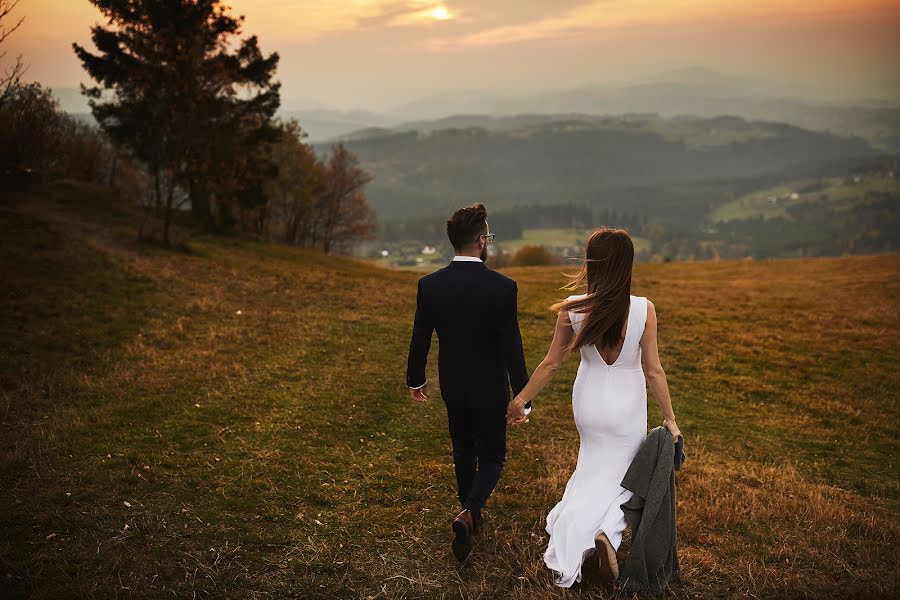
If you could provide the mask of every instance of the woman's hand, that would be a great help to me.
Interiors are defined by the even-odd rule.
[[[668,419],[664,419],[663,424],[671,433],[673,437],[675,442],[677,443],[679,437],[682,435],[680,430],[674,419],[670,420]]]
[[[507,412],[507,422],[511,425],[518,425],[528,422],[528,418],[525,414],[524,410],[525,402],[520,396],[516,396],[513,400],[508,403]]]

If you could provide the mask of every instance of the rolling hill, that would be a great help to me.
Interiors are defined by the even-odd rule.
[[[570,392],[577,361],[572,357],[536,403],[530,425],[510,432],[507,468],[486,512],[486,528],[466,565],[456,566],[449,551],[449,521],[455,513],[453,470],[440,391],[434,388],[425,407],[410,403],[403,383],[417,275],[234,237],[192,236],[186,250],[172,251],[135,242],[138,213],[103,188],[60,182],[0,203],[0,269],[3,273],[0,352],[0,591],[3,597],[200,597],[397,598],[453,596],[526,599],[608,597],[591,575],[575,590],[557,590],[542,565],[543,516],[560,495],[575,460],[578,437],[571,419]],[[896,565],[900,506],[897,426],[900,348],[900,254],[842,258],[637,265],[633,291],[655,301],[660,320],[661,352],[686,445],[687,460],[678,475],[679,550],[685,583],[675,594],[683,598],[892,597],[900,590]],[[553,316],[545,308],[561,295],[559,267],[509,270],[519,285],[520,318],[530,370],[541,360],[552,335]],[[661,421],[657,407],[650,406],[651,426]],[[437,382],[433,353],[428,380]]]
[[[633,209],[649,213],[666,224],[691,222],[703,217],[710,204],[723,201],[728,193],[745,193],[775,182],[834,173],[882,155],[863,140],[809,131],[780,123],[750,122],[736,117],[664,119],[651,115],[628,115],[617,117],[573,116],[564,120],[544,121],[504,131],[492,131],[480,127],[398,132],[370,131],[368,135],[352,137],[345,143],[375,177],[366,194],[382,220],[436,215],[478,198],[498,209],[527,205],[575,203]]]
[[[824,201],[838,208],[848,209],[853,203],[863,200],[872,195],[893,193],[899,188],[894,176],[877,176],[858,175],[841,178],[827,178],[820,180],[797,181],[752,193],[717,207],[710,215],[710,220],[714,222],[756,218],[771,219],[780,218],[791,219],[790,208],[798,205]]]

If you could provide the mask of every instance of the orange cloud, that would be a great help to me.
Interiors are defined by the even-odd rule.
[[[490,28],[454,38],[430,40],[428,46],[437,51],[506,44],[564,37],[587,33],[605,28],[721,20],[770,19],[823,16],[852,11],[856,13],[887,8],[898,8],[898,2],[886,0],[798,0],[792,3],[781,0],[732,0],[725,2],[718,0],[599,0],[579,6],[562,15],[527,23]]]

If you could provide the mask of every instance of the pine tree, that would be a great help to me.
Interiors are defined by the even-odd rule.
[[[174,195],[177,185],[189,192],[193,214],[212,225],[214,201],[221,214],[233,207],[265,202],[253,197],[263,194],[261,180],[272,171],[259,147],[277,138],[277,131],[271,122],[279,103],[279,83],[272,81],[279,55],[262,56],[256,36],[240,40],[242,17],[232,17],[219,0],[90,0],[106,18],[106,25],[95,25],[91,32],[97,55],[73,43],[75,53],[98,86],[82,89],[89,98],[94,116],[109,136],[147,164],[157,183],[157,205],[163,209],[163,238],[168,242]]]

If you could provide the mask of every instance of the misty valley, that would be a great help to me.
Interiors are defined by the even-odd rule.
[[[661,117],[656,114],[629,114],[618,116],[566,115],[496,119],[474,116],[410,124],[418,129],[365,129],[339,138],[374,176],[367,193],[380,222],[381,238],[358,245],[355,254],[395,267],[431,270],[453,256],[443,228],[448,212],[461,203],[479,201],[489,206],[491,228],[498,236],[491,256],[495,265],[561,263],[580,254],[587,232],[599,225],[626,227],[636,238],[637,260],[644,262],[687,260],[821,256],[892,251],[900,244],[898,160],[892,152],[864,137],[808,130],[783,123],[745,120],[739,117]],[[537,257],[515,259],[522,246],[540,246],[548,251]],[[450,121],[455,127],[438,129]]]

